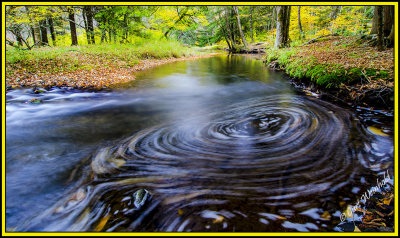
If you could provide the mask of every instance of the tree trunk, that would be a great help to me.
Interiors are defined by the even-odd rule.
[[[301,12],[300,14],[301,10],[299,5],[298,7],[298,23],[300,34],[300,39],[304,39],[303,28],[302,30],[301,19]]]
[[[91,6],[88,5],[84,7],[86,18],[87,29],[88,41],[89,44],[95,44],[94,31],[93,19],[93,15],[92,6]]]
[[[390,35],[393,23],[394,23],[394,7],[392,6],[383,6],[383,31],[384,37],[386,37]]]
[[[21,33],[19,30],[15,29],[14,32],[14,36],[15,34],[18,44],[18,46],[21,47],[23,46],[23,41]]]
[[[284,34],[285,40],[284,38],[285,45],[284,43],[285,47],[289,41],[290,41],[289,36],[290,18],[291,10],[291,6],[287,6],[286,12],[285,25],[284,30]]]
[[[276,36],[274,48],[281,48],[286,46],[288,42],[289,25],[290,15],[290,6],[277,6],[276,8],[277,12],[276,31]]]
[[[42,45],[40,31],[40,27],[38,22],[34,22],[33,25],[32,29],[33,28],[35,43],[36,45],[40,46]]]
[[[394,25],[393,23],[392,26],[391,32],[387,38],[388,40],[388,45],[386,46],[390,47],[393,47],[394,45],[394,34],[395,30]]]
[[[86,11],[86,7],[83,7],[82,12],[82,18],[83,18],[85,33],[86,31],[87,44],[90,44],[90,40],[91,41],[89,32],[88,27],[87,19],[86,15],[87,15]]]
[[[378,32],[378,6],[375,6],[374,9],[374,14],[372,22],[372,26],[370,34],[377,34]]]
[[[217,22],[218,24],[222,30],[224,35],[224,39],[225,39],[229,49],[229,51],[232,51],[232,48],[230,42],[228,38],[228,34],[224,26],[222,26],[218,20]],[[222,19],[221,12],[218,12],[219,18],[220,19]]]
[[[103,28],[101,31],[101,43],[106,42],[107,42],[106,33],[106,32]]]
[[[250,6],[250,29],[251,39],[251,43],[254,43],[253,32],[253,11],[254,7],[252,6]]]
[[[383,26],[383,6],[377,6],[377,20],[378,28],[377,39],[377,43],[378,51],[383,51],[384,49],[384,43]]]
[[[53,19],[51,16],[49,19],[48,17],[48,23],[51,35],[52,41],[54,46],[56,46],[56,36],[54,28],[54,24]]]
[[[33,41],[33,45],[34,44],[38,41],[39,41],[38,37],[37,39],[35,34],[34,25],[35,25],[31,17],[29,17],[30,23],[29,27],[30,29]],[[29,16],[30,10],[29,11],[30,6],[25,6],[25,10],[28,16]]]
[[[272,19],[270,20],[272,24],[272,27],[269,29],[273,29],[276,28],[276,23],[275,19],[277,18],[277,7],[274,7],[273,10],[272,15]]]
[[[35,32],[33,27],[31,24],[30,28],[33,41],[34,45],[37,41],[35,37]]]
[[[104,43],[102,42],[107,42],[107,29],[106,31],[107,22],[106,18],[103,16],[101,19],[102,24],[101,29],[99,25],[99,27],[101,30],[101,42]]]
[[[44,19],[45,20],[40,20],[39,22],[40,28],[41,42],[46,45],[48,45],[47,29],[46,26],[46,20]]]
[[[69,11],[69,19],[71,35],[71,39],[72,43],[71,45],[78,45],[77,34],[76,30],[75,17],[73,8],[70,8]]]
[[[241,28],[241,24],[238,10],[237,6],[233,6],[233,10],[234,9],[237,20],[238,28],[242,41],[245,47],[246,49],[247,47],[247,42],[244,36],[243,32]]]
[[[230,22],[229,17],[229,9],[227,5],[225,8],[225,10],[226,26],[228,39],[230,40],[231,44],[231,51],[236,51],[237,47],[234,40]]]
[[[164,34],[165,38],[168,38],[168,35],[172,29],[174,29],[176,24],[180,22],[186,15],[186,13],[187,13],[189,9],[187,8],[186,7],[183,11],[183,12],[180,16],[174,23]]]

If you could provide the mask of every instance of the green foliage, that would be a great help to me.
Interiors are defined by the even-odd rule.
[[[297,52],[296,49],[292,48],[288,49],[290,50],[283,50],[280,55],[278,59],[278,63],[281,65],[286,65],[290,63],[291,61],[291,56],[295,54]]]
[[[278,60],[280,55],[283,50],[281,49],[280,49],[271,48],[267,50],[265,57],[265,62],[268,64],[272,62],[273,61]]]

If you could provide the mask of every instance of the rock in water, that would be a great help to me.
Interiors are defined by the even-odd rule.
[[[146,190],[144,189],[139,189],[133,194],[134,200],[134,204],[137,209],[140,209],[150,197],[150,193]]]

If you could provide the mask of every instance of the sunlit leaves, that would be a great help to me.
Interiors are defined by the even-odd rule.
[[[307,38],[311,38],[334,33],[345,34],[353,34],[367,32],[369,29],[372,18],[371,11],[371,6],[300,6],[300,14],[301,24]],[[300,33],[298,23],[298,7],[292,7],[290,26],[290,33],[291,39],[298,39]]]

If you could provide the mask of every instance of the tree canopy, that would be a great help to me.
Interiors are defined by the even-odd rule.
[[[284,33],[283,42],[279,43],[279,47],[293,43],[329,34],[352,35],[377,34],[378,20],[382,22],[383,36],[390,47],[393,38],[390,34],[394,29],[393,18],[394,14],[393,6],[382,6],[381,17],[378,17],[377,7],[373,6],[251,6],[143,6],[132,5],[128,6],[6,6],[6,21],[7,43],[16,47],[31,49],[45,45],[52,46],[93,44],[100,43],[134,43],[139,39],[163,38],[174,39],[188,45],[197,46],[224,45],[233,51],[246,46],[248,42],[275,42],[280,33]],[[285,17],[280,17],[280,10],[285,10]],[[285,20],[282,30],[280,20]]]

